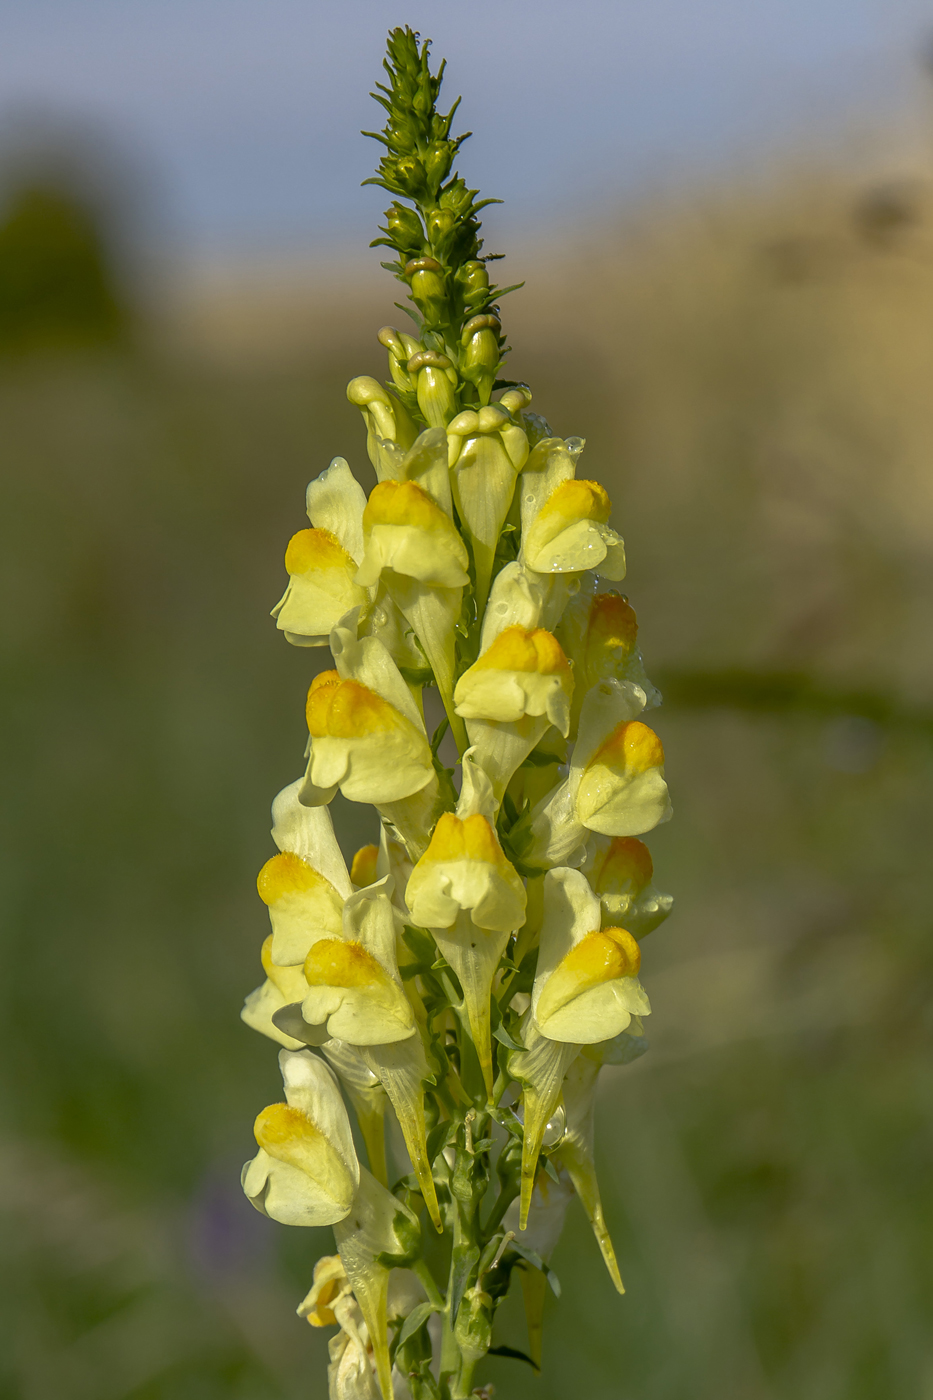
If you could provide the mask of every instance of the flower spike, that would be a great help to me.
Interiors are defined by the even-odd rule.
[[[432,72],[428,43],[404,27],[390,32],[383,81],[373,93],[385,116],[376,184],[390,196],[377,244],[391,250],[386,266],[406,290],[412,326],[378,330],[387,373],[354,377],[346,396],[360,412],[376,484],[365,494],[344,458],[336,458],[306,488],[307,527],[296,519],[286,551],[287,589],[272,614],[290,644],[331,652],[307,690],[305,772],[274,799],[272,851],[256,882],[271,925],[259,954],[265,978],[244,1003],[242,1020],[279,1048],[286,1101],[264,1107],[255,1121],[256,1153],[243,1172],[244,1191],[259,1211],[291,1226],[333,1225],[337,1252],[320,1261],[299,1312],[314,1327],[334,1326],[328,1375],[330,1400],[461,1400],[488,1390],[475,1373],[491,1346],[495,1313],[517,1269],[525,1301],[529,1359],[541,1367],[544,1289],[560,1290],[549,1264],[573,1194],[579,1195],[617,1292],[623,1289],[593,1166],[594,1108],[600,1066],[627,1064],[647,1049],[641,942],[671,912],[671,896],[659,892],[644,835],[671,816],[661,740],[646,719],[660,699],[644,668],[634,607],[619,590],[627,565],[606,485],[580,469],[584,439],[558,436],[532,407],[531,389],[502,378],[507,352],[501,302],[479,227],[483,201],[456,169],[464,139],[439,103],[443,66]],[[357,821],[349,870],[330,815],[336,799],[341,823]],[[427,1219],[446,1240],[432,1247],[426,1224]]]

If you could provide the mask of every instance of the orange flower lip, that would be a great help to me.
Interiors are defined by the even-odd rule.
[[[656,733],[638,720],[620,722],[587,763],[588,770],[598,764],[608,767],[621,768],[628,772],[637,773],[662,766],[664,762],[664,753],[662,744]]]
[[[539,513],[536,523],[549,524],[551,516],[558,516],[568,520],[589,519],[601,524],[607,523],[611,512],[610,498],[600,483],[591,481],[571,479],[560,484],[550,495]]]
[[[451,813],[445,813],[439,818],[427,850],[422,858],[422,862],[449,862],[466,859],[494,864],[508,864],[494,829],[486,817],[477,813],[463,820]]]
[[[302,1142],[312,1142],[323,1137],[319,1129],[304,1112],[285,1103],[280,1103],[265,1107],[255,1119],[254,1132],[256,1142],[272,1156],[282,1158],[283,1154],[290,1155],[289,1149]]]
[[[391,704],[365,686],[351,679],[341,680],[336,670],[320,674],[314,679],[308,694],[306,713],[309,732],[313,738],[355,738],[387,731],[396,727],[402,718]]]
[[[552,633],[540,628],[526,629],[516,624],[504,630],[474,664],[473,670],[497,669],[544,674],[570,674],[570,664],[560,645]]]
[[[260,897],[266,905],[272,905],[285,895],[308,892],[323,887],[332,888],[327,880],[299,855],[291,852],[284,852],[271,857],[261,869],[257,878],[257,888]]]
[[[323,986],[341,987],[346,989],[371,987],[384,984],[389,980],[388,975],[375,958],[359,943],[333,938],[325,938],[316,942],[309,952],[304,965],[304,975],[310,987]]]
[[[649,849],[644,843],[633,837],[622,837],[613,839],[593,875],[593,887],[597,893],[615,891],[629,884],[637,891],[649,884],[653,876],[653,863]]]
[[[614,928],[588,933],[565,955],[546,982],[537,1004],[536,1017],[544,1022],[572,1000],[586,992],[609,981],[636,976],[640,968],[641,956],[639,945],[627,931]]]
[[[367,531],[378,525],[408,526],[428,530],[450,530],[454,528],[450,519],[422,487],[413,482],[398,482],[389,480],[378,484],[373,490],[363,513],[363,529]]]
[[[606,593],[594,596],[591,604],[587,636],[587,651],[593,648],[620,649],[627,654],[635,647],[638,629],[636,614],[626,598],[617,593]]]
[[[359,849],[354,856],[352,862],[350,876],[352,883],[360,887],[365,887],[375,882],[377,874],[377,864],[379,853],[379,847],[373,843]]]
[[[321,528],[301,530],[293,536],[286,550],[285,567],[290,575],[301,575],[312,570],[341,568],[348,572],[357,570],[355,561],[331,532]]]

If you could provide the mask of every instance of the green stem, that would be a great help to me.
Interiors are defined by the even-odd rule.
[[[519,1189],[517,1184],[513,1186],[509,1184],[502,1187],[497,1197],[483,1232],[485,1239],[490,1239],[499,1228],[509,1207],[519,1194]]]
[[[475,1359],[464,1358],[457,1384],[452,1393],[452,1400],[467,1400],[472,1391],[473,1374],[477,1363]]]
[[[424,1287],[428,1300],[437,1306],[439,1310],[443,1310],[445,1305],[443,1296],[426,1261],[418,1258],[411,1266]]]

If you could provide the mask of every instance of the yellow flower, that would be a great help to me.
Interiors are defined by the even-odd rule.
[[[389,1043],[410,1037],[416,1031],[413,1013],[401,986],[369,951],[359,943],[324,937],[313,945],[304,964],[304,976],[308,986],[302,1009],[306,1020],[312,1024],[327,1023],[329,1034],[357,1046]]]
[[[248,1198],[263,1213],[285,1224],[312,1226],[334,1224],[349,1214],[360,1182],[360,1169],[344,1104],[332,1070],[307,1050],[294,1053],[284,1049],[280,1055],[287,1102],[268,1106],[257,1117],[253,1130],[260,1153],[243,1170],[243,1188]]]
[[[349,610],[367,603],[368,593],[355,582],[358,563],[329,530],[312,528],[302,530],[292,537],[286,552],[285,564],[290,580],[285,595],[273,611],[278,629],[285,632],[287,639],[298,645],[325,646],[331,629]]]
[[[522,558],[528,567],[540,573],[580,572],[591,569],[610,579],[622,579],[626,573],[623,541],[607,524],[612,506],[605,490],[598,482],[568,479],[555,486],[523,533]]]
[[[544,911],[538,964],[532,996],[532,1013],[543,1036],[569,1044],[592,1044],[614,1037],[627,1028],[633,1015],[645,1015],[651,1010],[637,976],[640,965],[640,951],[636,940],[624,929],[600,929],[601,913],[599,901],[582,873],[565,867],[550,871],[544,879]]]
[[[321,1257],[314,1268],[312,1288],[297,1309],[298,1315],[305,1318],[314,1327],[326,1327],[338,1323],[331,1305],[351,1293],[349,1282],[339,1255]]]
[[[414,923],[434,929],[451,927],[461,911],[468,913],[479,928],[510,932],[520,926],[524,919],[525,893],[522,881],[503,852],[494,828],[487,817],[478,812],[463,819],[452,813],[445,813],[439,819],[427,850],[415,866],[407,886],[406,899]]]
[[[640,939],[659,925],[669,915],[673,901],[671,896],[659,893],[652,884],[653,864],[648,847],[634,837],[610,838],[595,836],[590,844],[588,858],[584,869],[601,903],[604,920],[620,920],[635,938]]]
[[[396,916],[390,901],[392,878],[388,877],[351,896],[345,904],[343,938],[319,940],[311,949],[303,971],[309,988],[302,1004],[302,1017],[311,1025],[326,1025],[327,1034],[358,1048],[365,1063],[381,1083],[393,1104],[432,1219],[440,1229],[437,1201],[426,1152],[423,1082],[430,1074],[415,1015],[399,973],[396,949]]]
[[[331,883],[306,860],[295,853],[286,851],[272,857],[262,868],[257,879],[258,895],[268,907],[273,931],[272,960],[281,965],[302,965],[312,943],[318,938],[341,932],[343,900]]]
[[[564,735],[568,732],[570,700],[574,683],[570,664],[553,634],[541,628],[528,629],[515,625],[503,631],[459,679],[454,694],[457,713],[467,719],[481,719],[514,723],[526,715],[547,717]]]
[[[371,585],[377,581],[383,569],[389,569],[421,582],[444,588],[461,588],[469,581],[467,550],[451,518],[420,485],[413,481],[401,482],[387,480],[374,487],[363,515],[365,552],[362,564],[356,577],[360,585]]]
[[[267,979],[246,998],[240,1017],[248,1025],[288,1049],[297,1051],[303,1049],[305,1043],[281,1029],[274,1019],[276,1013],[303,1000],[307,993],[307,987],[301,966],[278,966],[272,959],[273,934],[264,941],[261,951],[261,961]]]
[[[670,803],[664,776],[664,753],[662,744],[656,733],[640,721],[620,721],[589,759],[580,779],[575,802],[577,817],[589,830],[615,836],[634,835],[651,829],[670,815]]]
[[[379,856],[379,847],[373,843],[359,849],[353,857],[350,874],[351,881],[358,889],[374,883],[377,877],[377,864]]]
[[[514,773],[553,723],[564,735],[568,730],[573,680],[570,666],[553,634],[543,629],[526,629],[516,624],[503,630],[458,681],[454,694],[457,713],[467,718],[467,733],[477,759],[488,775],[498,802]]]
[[[492,984],[511,931],[519,928],[524,920],[526,897],[522,881],[502,850],[492,823],[485,814],[475,811],[464,817],[449,813],[441,815],[428,848],[410,876],[405,896],[414,922],[431,929],[440,952],[454,970],[462,987],[472,1035],[490,1097],[494,1086],[490,1032],[490,1001]]]
[[[308,694],[306,715],[312,742],[308,773],[312,784],[326,793],[339,787],[348,800],[378,804],[395,802],[422,790],[434,776],[431,752],[425,734],[379,694],[354,679],[342,679],[337,671],[327,671],[314,678]]]

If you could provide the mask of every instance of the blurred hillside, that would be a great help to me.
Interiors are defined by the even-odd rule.
[[[933,882],[928,855],[933,767],[933,194],[921,185],[860,188],[826,172],[644,210],[619,227],[586,227],[508,269],[529,284],[506,303],[513,367],[557,432],[587,436],[586,468],[608,484],[627,547],[647,666],[668,697],[656,723],[666,745],[677,819],[650,838],[660,885],[677,896],[676,916],[645,946],[644,980],[652,998],[651,1053],[610,1080],[598,1127],[606,1205],[629,1293],[615,1301],[582,1218],[573,1218],[554,1262],[564,1293],[549,1315],[544,1378],[507,1359],[490,1363],[499,1396],[607,1400],[928,1400],[932,1396],[931,1265]],[[304,690],[324,657],[287,648],[266,615],[284,587],[283,546],[301,524],[304,484],[340,452],[369,484],[361,426],[343,391],[352,374],[384,372],[375,329],[397,318],[391,279],[335,260],[321,266],[220,272],[167,285],[114,315],[133,335],[35,336],[0,347],[2,662],[4,987],[2,1205],[11,1261],[4,1273],[0,1395],[25,1400],[292,1400],[322,1394],[324,1339],[293,1317],[321,1243],[255,1217],[236,1184],[256,1110],[278,1092],[275,1055],[236,1020],[241,998],[255,984],[265,916],[252,879],[269,852],[268,803],[301,767]],[[336,813],[347,853],[369,838],[346,803]],[[517,1314],[500,1339],[522,1346]]]

